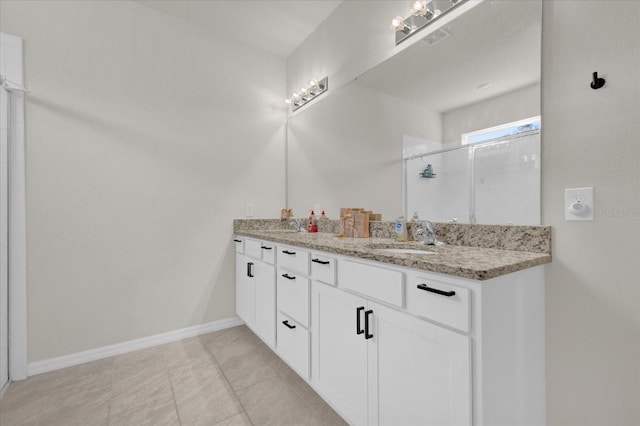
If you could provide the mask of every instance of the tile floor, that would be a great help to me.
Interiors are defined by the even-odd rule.
[[[0,402],[0,426],[26,425],[32,426],[165,425],[208,425],[342,425],[346,424],[314,391],[269,348],[244,325],[110,358],[38,375],[12,384]]]

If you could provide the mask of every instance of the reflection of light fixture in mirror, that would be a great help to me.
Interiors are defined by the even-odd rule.
[[[435,15],[435,11],[427,6],[432,0],[419,0],[413,2],[411,6],[410,11],[413,16],[421,16],[428,20],[432,19]]]
[[[411,3],[410,11],[411,15],[404,20],[400,15],[393,19],[391,27],[396,32],[396,45],[417,32],[466,1],[467,0],[450,0],[450,5],[443,11],[429,7],[433,0],[418,0]]]
[[[476,90],[481,91],[485,90],[492,86],[492,83],[490,82],[486,82],[481,84],[480,84],[476,86]]]
[[[396,16],[392,21],[391,23],[391,27],[394,31],[398,32],[402,32],[406,34],[408,34],[412,31],[412,27],[406,24],[402,18],[401,16]]]
[[[285,104],[291,105],[292,111],[294,111],[301,107],[321,94],[327,91],[328,87],[328,76],[319,81],[314,79],[310,80],[307,86],[301,88],[299,92],[293,93],[291,97],[285,100]]]

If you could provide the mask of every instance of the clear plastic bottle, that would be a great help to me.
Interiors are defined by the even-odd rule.
[[[408,241],[407,232],[407,226],[405,218],[401,211],[396,220],[395,227],[395,240],[397,241],[404,242]]]

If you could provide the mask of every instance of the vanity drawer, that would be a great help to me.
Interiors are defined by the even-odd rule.
[[[440,281],[424,277],[416,276],[410,277],[407,281],[407,310],[413,314],[421,316],[447,325],[465,332],[470,332],[470,290],[464,287],[452,285]]]
[[[310,280],[304,276],[279,268],[277,280],[277,310],[283,312],[307,328],[309,324],[309,296]]]
[[[243,237],[235,236],[233,242],[234,240],[235,245],[235,249],[236,253],[244,254],[245,249],[244,246],[245,241]]]
[[[338,268],[338,282],[339,286],[399,307],[403,307],[404,298],[403,289],[404,274],[402,272],[389,269],[341,259]]]
[[[278,247],[278,256],[279,266],[287,268],[287,269],[307,275],[309,274],[309,252],[301,249],[283,246]]]
[[[311,253],[311,275],[312,279],[331,285],[335,285],[336,265],[336,259],[317,253]]]
[[[247,238],[245,240],[245,254],[250,257],[260,260],[262,259],[261,254],[262,256],[261,243],[262,242]]]
[[[300,324],[291,318],[279,312],[277,318],[277,352],[293,369],[305,379],[309,380],[310,360],[310,336],[309,331]]]
[[[277,247],[275,244],[268,242],[261,242],[262,258],[263,261],[270,264],[275,264],[276,260],[276,255]]]

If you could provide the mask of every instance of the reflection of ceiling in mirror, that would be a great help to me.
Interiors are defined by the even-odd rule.
[[[541,34],[541,7],[538,1],[485,1],[443,27],[451,36],[432,46],[423,41],[414,44],[358,78],[356,83],[406,100],[439,112],[443,112],[509,92],[522,87],[540,82]],[[490,83],[488,88],[479,91],[478,86]]]

